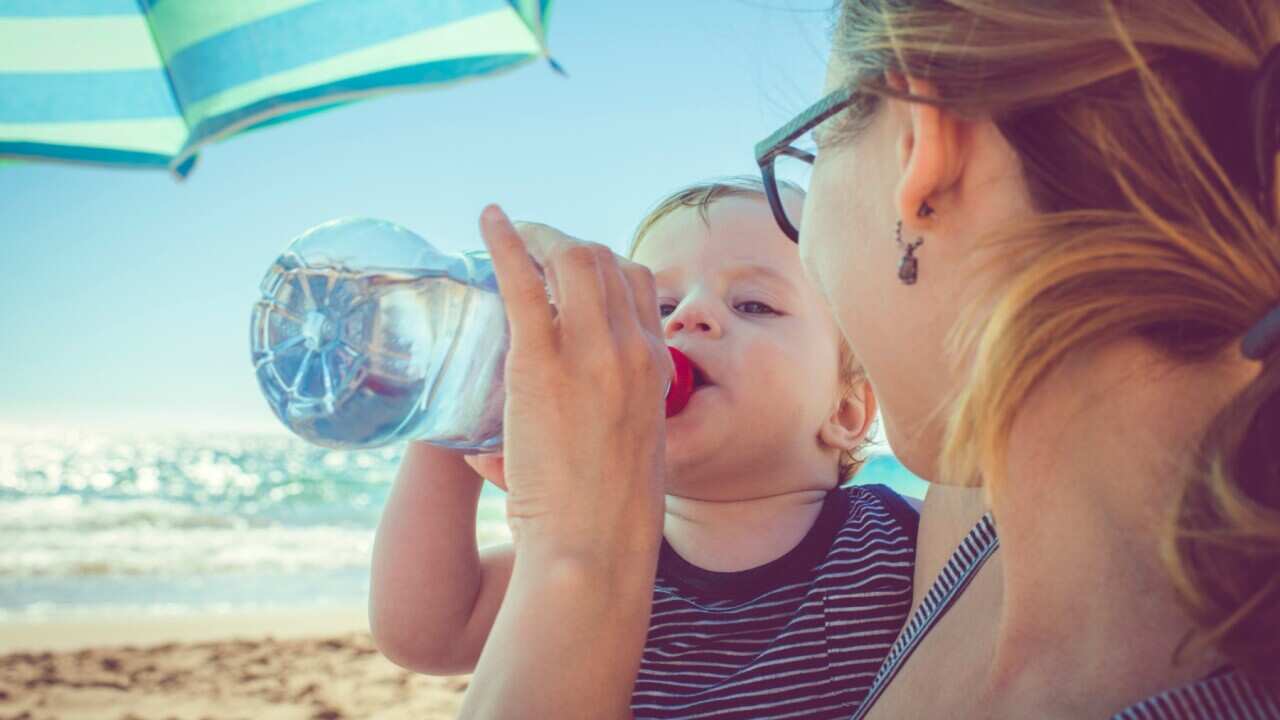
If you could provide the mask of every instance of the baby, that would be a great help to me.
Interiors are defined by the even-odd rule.
[[[691,359],[696,389],[683,411],[667,420],[664,540],[658,561],[649,631],[631,703],[636,718],[757,717],[843,718],[857,708],[910,609],[917,513],[906,501],[884,486],[841,486],[855,471],[876,411],[874,396],[819,293],[806,282],[797,248],[777,228],[758,180],[730,180],[693,185],[661,201],[638,226],[629,255],[654,273],[666,342]],[[498,464],[415,442],[407,451],[377,533],[371,581],[370,623],[377,644],[388,658],[409,669],[432,674],[464,673],[474,668],[506,590],[514,558],[510,546],[476,550],[475,517],[482,481],[476,467],[493,476]],[[804,194],[796,187],[782,190],[798,215]]]

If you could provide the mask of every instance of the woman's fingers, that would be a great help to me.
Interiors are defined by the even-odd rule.
[[[626,334],[639,326],[639,318],[629,281],[625,274],[621,264],[627,262],[603,246],[599,246],[602,251],[598,266],[604,288],[609,317],[616,333]]]
[[[513,345],[545,347],[551,343],[553,338],[552,313],[548,302],[544,281],[521,235],[498,206],[490,205],[482,212],[480,224],[483,238],[492,259],[495,273],[510,325]]]
[[[521,238],[526,254],[538,265],[545,278],[544,294],[549,286],[555,309],[546,311],[555,318],[547,334],[563,354],[570,348],[588,349],[585,353],[562,357],[562,370],[577,366],[576,373],[585,370],[599,383],[610,377],[620,380],[633,377],[642,366],[667,368],[668,360],[661,350],[662,333],[653,278],[648,269],[617,256],[603,244],[582,242],[546,225],[534,223],[517,223],[508,226]]]
[[[551,261],[556,268],[561,301],[560,307],[561,319],[568,342],[587,343],[596,346],[606,342],[611,333],[610,315],[612,311],[603,274],[607,248],[591,243],[575,243],[558,246],[552,256]]]
[[[650,270],[642,265],[626,260],[619,260],[620,266],[626,278],[640,325],[655,337],[663,338],[661,319],[658,313],[658,305],[655,281]]]
[[[542,266],[547,275],[556,304],[560,322],[569,341],[598,343],[609,330],[611,310],[602,271],[607,263],[608,249],[598,244],[579,241],[545,225],[534,223],[517,223],[516,228],[524,239],[530,255]]]
[[[579,241],[549,226],[537,223],[515,222],[514,227],[524,240],[528,253],[541,266],[555,302],[562,305],[565,284],[560,277],[566,270],[583,273],[568,284],[584,291],[579,298],[590,301],[587,306],[607,313],[631,309],[643,328],[657,336],[661,337],[661,321],[657,313],[656,290],[651,272],[643,266],[620,257],[603,245]],[[600,296],[587,276],[589,270],[593,272],[604,291],[605,305],[598,303]]]

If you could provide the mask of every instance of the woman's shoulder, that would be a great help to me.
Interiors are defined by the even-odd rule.
[[[1160,693],[1139,702],[1114,715],[1112,720],[1215,720],[1219,718],[1231,718],[1237,720],[1280,720],[1280,701],[1263,687],[1230,667],[1199,681]]]
[[[984,522],[990,522],[986,515],[987,510],[981,488],[968,488],[931,484],[928,489],[921,509],[915,575],[917,591],[917,606],[920,599],[919,594],[928,589],[957,551],[968,541],[973,541],[972,536]]]

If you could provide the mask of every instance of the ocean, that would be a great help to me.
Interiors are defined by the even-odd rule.
[[[367,451],[334,451],[310,445],[290,436],[264,434],[158,435],[135,436],[49,431],[0,435],[0,622],[124,613],[168,615],[314,607],[348,607],[366,602],[373,534],[402,453],[401,446]],[[886,483],[907,495],[922,496],[924,486],[888,454],[872,455],[855,481]],[[486,484],[479,510],[477,533],[481,546],[508,541],[502,491]]]

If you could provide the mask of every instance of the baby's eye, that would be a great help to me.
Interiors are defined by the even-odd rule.
[[[677,307],[675,303],[665,302],[659,302],[658,309],[660,317],[665,317],[671,314]]]
[[[749,314],[780,314],[770,306],[762,302],[756,301],[746,301],[737,304],[735,307],[741,312]]]

